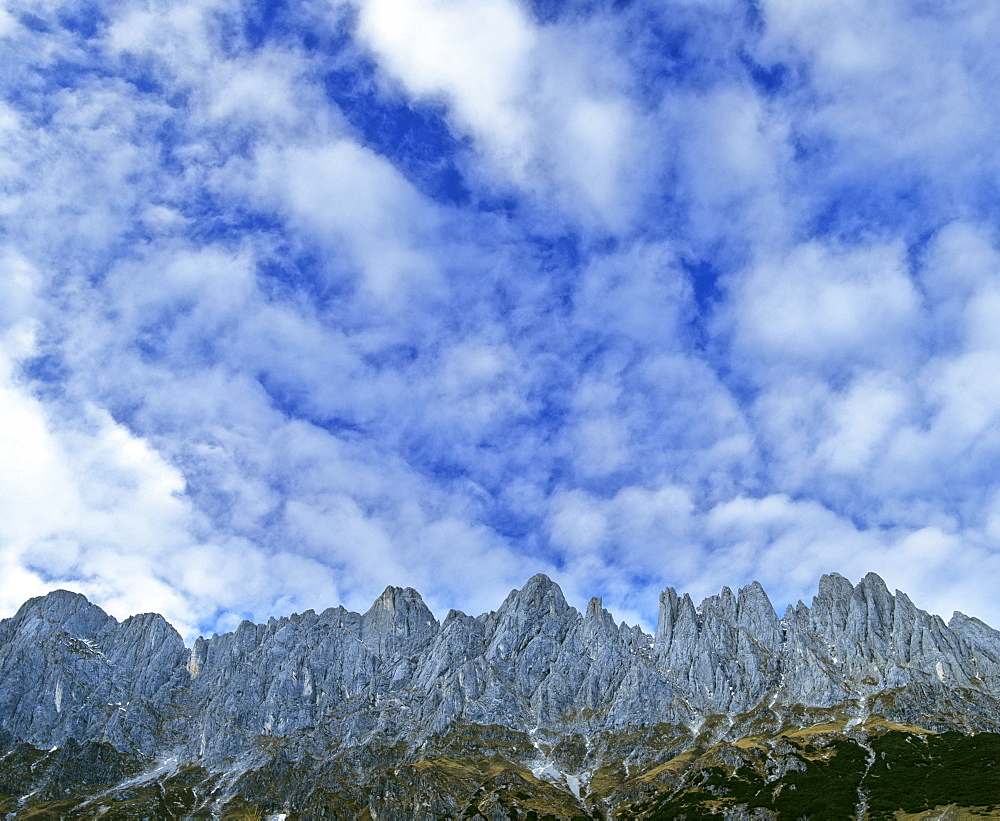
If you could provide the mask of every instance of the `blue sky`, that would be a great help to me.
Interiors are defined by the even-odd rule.
[[[820,573],[838,571],[854,580],[872,570],[946,618],[956,608],[1000,624],[1000,276],[998,112],[1000,8],[992,2],[742,0],[331,0],[320,2],[7,0],[0,17],[0,610],[61,585],[83,592],[118,616],[156,609],[188,635],[338,602],[364,610],[387,583],[418,588],[435,612],[488,610],[537,571],[553,576],[576,606],[599,594],[618,617],[650,626],[666,584],[702,596],[760,579],[777,607],[812,595]]]

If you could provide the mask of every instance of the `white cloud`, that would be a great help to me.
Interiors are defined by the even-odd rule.
[[[760,577],[777,603],[810,593],[819,574],[834,569],[856,579],[872,568],[931,608],[950,605],[996,620],[986,581],[997,564],[998,338],[1000,256],[995,229],[995,7],[979,1],[930,17],[895,4],[764,2],[762,36],[742,30],[745,9],[701,2],[672,7],[662,29],[648,25],[641,4],[539,24],[516,2],[361,0],[353,29],[339,3],[328,31],[290,12],[259,48],[243,37],[245,8],[231,1],[110,6],[110,21],[87,39],[61,25],[64,4],[48,2],[49,31],[33,31],[0,14],[0,33],[14,56],[0,73],[11,100],[0,108],[0,268],[0,500],[1,608],[59,582],[80,588],[119,614],[158,608],[186,630],[340,602],[363,609],[386,583],[418,586],[435,608],[487,609],[538,569],[553,573],[573,600],[601,592],[616,611],[649,621],[659,588],[670,582],[700,596]],[[368,58],[377,61],[376,84],[352,118],[385,116],[383,91],[438,105],[462,147],[414,144],[364,145],[364,130],[328,101],[324,81],[342,69],[366,79]],[[459,166],[470,202],[438,205],[412,185],[395,149],[431,166]],[[746,74],[753,59],[766,71],[782,60],[784,84],[765,93]],[[687,262],[719,276],[693,294]]]
[[[951,532],[935,527],[923,527],[901,536],[883,555],[872,556],[870,562],[872,569],[884,576],[890,587],[907,593],[919,607],[941,615],[946,621],[956,609],[974,615],[994,625],[1000,622],[1000,609],[988,582],[1000,568],[996,540],[987,541],[976,531]]]
[[[990,99],[998,77],[995,63],[981,58],[1000,20],[995,4],[978,0],[959,7],[944,6],[917,8],[887,0],[870,3],[812,3],[805,5],[785,0],[767,0],[761,5],[766,25],[756,55],[765,65],[778,61],[805,72],[810,81],[793,100],[800,133],[827,147],[807,184],[822,189],[825,182],[855,184],[862,188],[880,185],[907,195],[917,179],[932,192],[942,213],[953,218],[956,202],[964,202],[980,183],[983,173],[993,173],[997,163],[989,146],[997,126],[997,111]]]
[[[192,514],[182,497],[184,478],[147,444],[94,408],[72,426],[58,426],[40,403],[7,380],[0,388],[0,450],[5,468],[0,477],[0,543],[7,568],[0,594],[0,606],[9,613],[26,598],[62,584],[94,595],[120,616],[152,609],[163,613],[186,632],[204,611],[170,584],[158,579],[158,563],[179,552],[196,553],[202,549],[190,535]]]
[[[424,237],[435,232],[439,219],[434,209],[388,161],[366,148],[345,139],[334,138],[319,144],[298,146],[284,150],[263,149],[255,158],[245,193],[254,196],[264,195],[287,211],[292,218],[329,248],[344,248],[351,262],[359,268],[366,292],[384,304],[396,305],[409,294],[439,287],[436,261],[425,245]]]
[[[258,124],[269,126],[284,126],[283,131],[301,126],[308,113],[305,107],[308,102],[318,102],[310,99],[308,93],[303,94],[303,76],[307,71],[307,66],[298,54],[287,51],[268,50],[250,57],[244,56],[222,65],[218,71],[217,87],[211,89],[211,96],[206,106],[206,113],[210,119],[236,124],[240,129]]]
[[[610,254],[595,257],[582,273],[576,289],[574,301],[574,314],[581,326],[610,335],[621,335],[635,340],[638,344],[652,347],[657,353],[683,349],[684,325],[695,313],[690,285],[679,264],[675,250],[666,244],[649,244],[640,242]]]
[[[666,96],[661,107],[662,129],[670,133],[676,144],[676,178],[670,181],[674,195],[685,202],[686,239],[699,243],[731,242],[736,237],[751,236],[757,252],[764,255],[787,240],[794,218],[791,213],[795,206],[793,192],[787,190],[785,177],[792,152],[789,115],[776,104],[762,100],[747,83],[730,81],[713,88]]]
[[[856,582],[871,570],[881,575],[890,587],[908,593],[918,606],[947,617],[964,602],[977,608],[980,617],[996,622],[1000,612],[990,599],[988,576],[975,576],[998,564],[996,551],[986,546],[976,532],[947,532],[935,527],[894,530],[860,530],[848,520],[814,502],[773,495],[762,498],[738,498],[715,507],[705,517],[704,532],[713,540],[712,562],[726,566],[732,579],[739,584],[752,578],[762,581],[776,607],[801,599],[809,601],[820,574],[836,571]],[[715,592],[719,586],[710,565],[706,565],[704,576],[688,584],[701,595]]]
[[[18,27],[18,23],[14,16],[6,9],[0,8],[0,37],[6,37],[15,33]]]
[[[831,401],[829,411],[832,430],[817,446],[817,457],[831,471],[837,473],[851,473],[860,477],[903,421],[911,401],[910,393],[905,385],[892,376],[871,373],[861,375],[845,392]]]
[[[552,541],[563,551],[568,572],[584,577],[590,585],[603,572],[613,576],[623,573],[632,577],[653,577],[657,583],[666,578],[689,578],[700,558],[692,531],[694,508],[689,490],[673,485],[662,485],[654,488],[624,487],[611,498],[602,498],[577,490],[560,491],[551,498],[547,525]]]
[[[154,55],[161,60],[168,69],[190,82],[197,82],[205,67],[217,63],[218,59],[210,33],[213,16],[230,4],[223,0],[207,3],[197,2],[172,2],[168,0],[153,0],[124,9],[112,18],[104,34],[107,49],[113,55],[127,54]]]
[[[990,226],[962,221],[955,221],[946,225],[933,237],[920,269],[921,281],[937,313],[946,312],[950,304],[957,300],[961,304],[980,287],[995,280],[1000,270],[1000,253],[997,249],[994,234]]]
[[[451,430],[460,430],[472,437],[482,436],[491,429],[528,410],[527,396],[528,380],[523,366],[516,352],[495,329],[450,345],[442,353],[439,369],[433,381],[428,384],[430,394],[426,400],[431,413],[440,418],[441,424]]]
[[[828,493],[847,481],[856,502],[890,492],[891,477],[900,472],[893,460],[899,432],[921,419],[922,407],[919,394],[896,373],[879,371],[862,371],[838,390],[821,380],[798,377],[785,380],[764,390],[754,403],[753,416],[758,435],[770,454],[768,468],[780,486],[792,492]],[[845,504],[847,500],[838,498],[838,504]]]
[[[762,260],[732,285],[736,345],[743,355],[768,367],[813,368],[828,371],[867,362],[895,364],[909,354],[920,302],[906,268],[901,245],[896,244],[854,249],[833,249],[812,243],[797,247],[781,258]]]
[[[927,375],[927,392],[930,400],[937,406],[934,424],[953,444],[972,444],[975,439],[992,428],[1000,417],[1000,386],[986,375],[996,373],[1000,362],[1000,352],[987,350],[970,352],[929,367]]]
[[[501,189],[511,185],[538,194],[588,223],[621,228],[627,225],[649,180],[634,161],[636,151],[642,151],[647,127],[622,86],[627,74],[615,68],[618,59],[607,47],[608,32],[598,23],[540,30],[514,0],[459,2],[452,0],[364,0],[359,3],[358,33],[376,54],[381,66],[414,97],[445,101],[459,130],[472,136],[488,162]]]
[[[511,0],[457,2],[453,0],[418,0],[409,3],[396,0],[369,0],[359,5],[359,35],[374,47],[386,69],[399,78],[414,96],[448,95],[458,117],[471,126],[478,137],[498,143],[505,166],[524,171],[527,161],[525,142],[530,138],[519,106],[531,83],[531,54],[537,46],[537,34],[519,5]]]

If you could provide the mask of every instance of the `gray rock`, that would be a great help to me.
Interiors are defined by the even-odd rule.
[[[198,639],[190,651],[162,617],[145,613],[120,623],[77,594],[60,591],[27,602],[15,616],[0,623],[0,728],[11,743],[24,742],[43,749],[76,742],[107,742],[121,753],[150,762],[171,757],[217,772],[262,765],[279,749],[288,760],[337,761],[372,744],[413,751],[458,727],[496,726],[512,732],[526,768],[545,758],[540,738],[552,749],[563,739],[576,751],[569,759],[595,770],[612,751],[602,741],[620,730],[666,725],[704,744],[748,734],[753,726],[779,727],[818,710],[837,710],[854,724],[876,711],[892,720],[942,728],[1000,730],[1000,632],[957,612],[949,624],[917,608],[904,593],[891,594],[873,573],[855,585],[835,574],[822,577],[813,604],[790,607],[780,621],[760,584],[752,583],[734,594],[727,588],[699,604],[669,588],[662,593],[655,637],[615,621],[595,598],[582,614],[568,604],[558,586],[541,574],[510,594],[496,611],[473,617],[454,610],[439,624],[415,590],[389,587],[363,615],[337,607],[254,624],[244,621],[234,632]],[[627,755],[643,756],[641,744]]]
[[[158,745],[153,733],[167,699],[166,687],[187,655],[181,636],[158,614],[140,614],[120,624],[79,594],[57,591],[25,603],[14,617],[4,622],[4,640],[0,647],[0,727],[17,740],[44,747],[62,744],[68,739],[106,741],[117,747],[152,754]]]

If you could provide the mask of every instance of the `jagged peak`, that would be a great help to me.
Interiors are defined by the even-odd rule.
[[[538,573],[529,578],[521,590],[521,594],[532,594],[536,591],[548,592],[555,591],[561,596],[562,592],[558,584],[551,579],[546,573]]]
[[[368,616],[379,610],[385,611],[394,617],[397,613],[414,610],[430,612],[418,591],[410,587],[403,588],[390,585],[386,587],[382,594],[375,600],[365,615]]]
[[[864,602],[864,606],[870,615],[880,619],[890,615],[894,604],[894,599],[883,579],[871,571],[863,577],[855,588],[852,598],[852,609],[855,603]]]
[[[127,624],[141,625],[154,624],[161,624],[159,623],[169,624],[161,614],[153,612],[142,612],[127,617],[121,623],[123,626]]]
[[[401,598],[404,592],[404,588],[388,585],[380,595],[374,601],[373,606],[379,605],[385,607],[394,605],[397,599]]]
[[[831,573],[822,575],[819,582],[817,594],[813,599],[811,609],[802,605],[796,608],[796,615],[805,618],[810,618],[815,626],[821,626],[825,629],[842,629],[847,622],[852,603],[859,590],[847,579],[839,573]],[[860,595],[864,596],[864,590]]]
[[[787,607],[782,620],[789,626],[793,620],[804,618],[814,625],[844,626],[848,611],[866,612],[886,629],[906,611],[920,612],[905,593],[890,594],[883,579],[875,572],[868,573],[855,585],[838,572],[831,572],[820,577],[818,592],[810,607],[801,602]],[[486,623],[518,611],[517,621],[574,613],[579,617],[593,617],[603,611],[603,598],[593,597],[582,615],[568,604],[559,585],[544,573],[536,573],[519,589],[513,589],[498,610],[474,616],[455,611],[444,622],[454,621],[458,617]],[[683,629],[701,631],[703,618],[697,610],[735,600],[738,615],[765,605],[774,609],[764,588],[757,580],[739,588],[735,598],[729,586],[724,586],[718,594],[707,597],[697,609],[688,593],[680,594],[672,587],[666,587],[659,596],[659,620],[654,635],[660,644],[684,623],[692,623]],[[341,605],[323,610],[317,620],[342,626],[368,622],[368,629],[387,618],[400,625],[400,620],[435,630],[441,626],[414,588],[388,585],[364,615],[348,611]],[[88,600],[84,594],[64,589],[58,589],[26,601],[13,618],[24,618],[36,614],[81,636],[95,632],[118,621]],[[997,632],[980,620],[956,611],[947,626],[952,629],[981,627],[995,636]],[[256,634],[258,625],[245,620],[234,632],[243,635]],[[157,614],[136,614],[125,621],[135,626],[137,621],[157,618]],[[84,615],[78,624],[67,624],[77,612]]]
[[[739,589],[737,597],[737,615],[741,620],[749,618],[753,620],[762,618],[772,621],[777,621],[777,616],[773,605],[762,585],[756,580]]]
[[[699,615],[704,617],[710,613],[726,616],[735,614],[736,604],[736,600],[729,586],[723,586],[719,593],[706,597],[698,606],[696,610]]]
[[[96,605],[91,603],[85,595],[78,592],[60,588],[39,596],[28,599],[21,607],[18,612],[40,608],[49,609],[57,608],[61,610],[68,610],[73,611],[85,608],[92,608],[101,609]]]
[[[348,610],[342,605],[338,605],[335,607],[328,607],[319,613],[318,619],[325,621],[334,620],[340,621],[349,616],[357,616],[361,615]]]
[[[685,593],[681,597],[673,587],[667,587],[660,595],[660,609],[659,616],[660,626],[666,623],[672,625],[682,618],[693,621],[697,621],[697,610],[689,594]]]
[[[918,609],[906,593],[896,589],[893,595],[895,603],[894,607],[897,613],[901,613],[905,612],[909,617],[913,617],[917,614]]]
[[[91,641],[99,639],[102,633],[108,629],[117,626],[118,620],[108,614],[82,594],[67,590],[55,590],[45,595],[36,597],[25,602],[8,622],[12,625],[33,625],[29,628],[39,639],[55,631],[64,632],[76,638]]]
[[[690,595],[686,593],[682,596],[678,595],[674,588],[668,587],[660,594],[660,605],[654,641],[660,653],[667,653],[673,642],[675,630],[685,630],[689,632],[698,628],[699,617]]]
[[[837,598],[842,597],[846,594],[848,597],[854,592],[854,585],[845,577],[839,573],[835,572],[822,575],[819,581],[817,598],[828,597],[833,597]]]
[[[57,589],[44,595],[30,599],[21,606],[13,618],[14,622],[34,618],[39,618],[52,623],[61,625],[67,632],[82,637],[91,637],[109,624],[117,624],[117,620],[91,601],[83,594],[65,589]]]
[[[981,650],[985,650],[1000,661],[1000,632],[976,617],[969,616],[959,611],[955,611],[947,625],[950,629],[975,645]]]
[[[977,618],[956,610],[953,613],[947,625],[953,629],[957,626],[963,625],[970,623],[991,629],[985,622]]]
[[[889,593],[888,588],[884,580],[876,572],[869,572],[858,583],[858,588],[863,588],[881,593]]]
[[[465,624],[476,621],[475,617],[470,616],[462,611],[455,609],[450,609],[443,622],[442,623],[442,628],[450,627],[453,624]]]
[[[510,595],[494,634],[479,628],[479,619],[452,609],[443,636],[419,618],[423,602],[412,588],[387,587],[365,618],[338,608],[350,628],[337,635],[309,618],[305,630],[257,630],[262,642],[246,651],[231,635],[219,641],[199,639],[188,654],[155,653],[161,666],[152,665],[150,644],[134,631],[107,630],[100,642],[36,641],[41,629],[60,634],[60,626],[31,618],[8,641],[4,736],[58,752],[67,764],[86,763],[73,736],[136,751],[151,768],[137,778],[131,763],[114,795],[101,784],[100,800],[134,795],[138,786],[154,795],[182,768],[206,768],[225,788],[239,766],[240,782],[273,788],[267,779],[305,773],[310,781],[299,794],[312,800],[316,779],[369,768],[378,779],[350,796],[375,796],[368,806],[392,817],[413,817],[458,770],[449,763],[469,749],[469,795],[483,787],[481,760],[505,766],[494,782],[517,789],[569,765],[565,786],[584,781],[573,759],[588,765],[587,776],[627,762],[650,762],[629,779],[628,796],[647,796],[649,778],[661,772],[666,740],[716,751],[704,761],[741,768],[750,749],[798,756],[802,744],[788,742],[784,728],[807,725],[821,736],[800,735],[824,748],[829,737],[876,738],[884,723],[926,732],[904,723],[919,715],[922,725],[994,730],[1000,723],[995,696],[1000,668],[991,654],[997,632],[957,612],[953,624],[981,626],[982,637],[955,641],[918,625],[898,632],[892,647],[871,641],[872,630],[825,634],[813,630],[804,603],[792,609],[788,642],[770,641],[777,633],[764,589],[757,582],[739,589],[740,621],[728,634],[719,621],[672,623],[675,646],[664,654],[639,627],[614,626],[599,596],[591,599],[582,620],[574,609],[549,619],[548,608],[563,600],[559,587],[541,575]],[[691,599],[668,588],[660,598],[670,615],[693,620]],[[382,812],[393,783],[414,800],[406,810]],[[869,579],[850,617],[865,626],[865,591],[880,591]],[[461,803],[440,803],[434,815],[450,815],[473,799],[465,795]],[[418,753],[427,761],[445,761],[448,767],[421,775]],[[619,814],[603,795],[625,794],[612,780],[608,792],[591,794]],[[825,597],[832,602],[845,586],[833,578]],[[748,730],[768,744],[738,745]],[[316,760],[316,775],[297,767]],[[16,794],[29,795],[36,783],[19,787]],[[60,788],[63,770],[49,769]],[[727,587],[713,600],[732,600]],[[757,759],[771,773],[772,759]]]
[[[586,609],[583,621],[586,628],[590,630],[597,629],[609,629],[620,633],[620,628],[616,627],[614,619],[610,612],[603,607],[603,597],[592,597],[589,601]]]
[[[737,595],[738,599],[747,597],[758,598],[762,597],[767,599],[767,594],[763,587],[759,581],[754,580],[740,588],[739,589]]]
[[[551,615],[556,615],[571,609],[567,602],[559,585],[542,572],[531,577],[520,590],[512,590],[502,606],[501,610],[513,607],[526,607],[533,610],[542,609],[547,609]]]
[[[160,614],[149,612],[145,612],[130,616],[121,622],[121,629],[126,632],[145,632],[183,645],[183,639],[177,630]]]

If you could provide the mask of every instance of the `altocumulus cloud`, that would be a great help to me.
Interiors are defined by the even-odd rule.
[[[554,576],[575,602],[600,594],[620,617],[650,625],[658,591],[668,583],[700,596],[759,578],[779,605],[810,595],[819,573],[877,573],[945,616],[955,607],[1000,623],[992,582],[1000,570],[1000,256],[997,153],[1000,9],[985,0],[940,7],[918,2],[529,2],[525,0],[340,0],[323,4],[155,1],[141,3],[11,2],[0,13],[0,610],[59,585],[80,590],[118,615],[157,609],[190,636],[270,615],[338,603],[365,609],[386,583],[418,587],[433,608],[481,612],[539,570]]]

